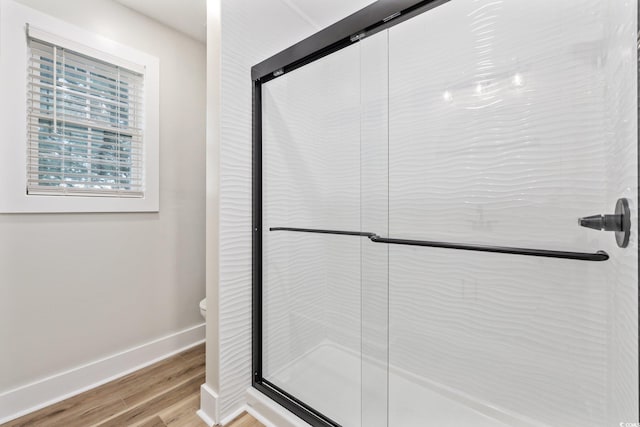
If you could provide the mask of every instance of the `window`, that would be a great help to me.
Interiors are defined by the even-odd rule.
[[[0,213],[40,212],[159,212],[159,60],[152,55],[113,41],[11,0],[0,0],[0,94],[2,101],[0,105]]]
[[[142,197],[144,193],[142,174],[142,146],[144,139],[142,124],[142,75],[124,68],[88,57],[56,45],[29,37],[28,108],[28,167],[27,194],[50,194],[127,197]]]

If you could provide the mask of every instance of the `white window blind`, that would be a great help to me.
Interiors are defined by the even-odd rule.
[[[116,65],[83,55],[55,44],[29,37],[28,92],[28,137],[27,194],[138,197],[144,197],[143,160],[143,75]]]

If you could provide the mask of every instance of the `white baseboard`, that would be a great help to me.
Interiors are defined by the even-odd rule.
[[[197,415],[210,427],[215,426],[219,417],[218,414],[218,394],[205,383],[201,387],[200,409],[197,411]]]
[[[4,423],[34,411],[58,402],[118,378],[204,342],[205,336],[205,324],[203,323],[183,330],[101,359],[5,392],[0,393],[0,424]]]
[[[252,387],[246,391],[246,398],[247,404],[246,411],[263,424],[268,427],[310,427],[310,425]]]

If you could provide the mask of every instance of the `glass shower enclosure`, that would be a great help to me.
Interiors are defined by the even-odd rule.
[[[466,0],[432,1],[389,0],[377,2],[254,67],[253,252],[253,386],[312,425],[355,427],[490,427],[507,426],[604,427],[638,422],[638,74],[638,7],[636,1],[566,0]]]

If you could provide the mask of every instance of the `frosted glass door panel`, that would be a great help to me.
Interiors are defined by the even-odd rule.
[[[389,29],[389,236],[398,238],[585,252],[607,251],[612,259],[598,263],[426,248],[391,246],[389,250],[389,426],[455,425],[586,427],[618,426],[620,422],[638,422],[637,244],[635,231],[628,249],[618,248],[612,234],[578,227],[578,217],[612,212],[618,197],[631,199],[633,219],[637,217],[637,139],[636,2],[588,0],[538,1],[454,0]]]
[[[333,420],[345,426],[359,426],[361,413],[361,258],[359,237],[268,230],[272,227],[284,227],[360,231],[360,46],[355,45],[263,84],[263,377]]]

